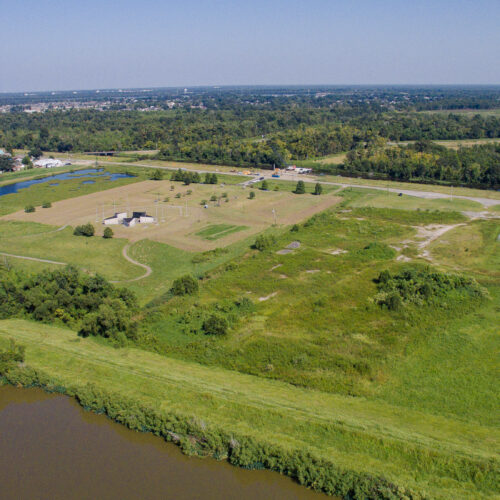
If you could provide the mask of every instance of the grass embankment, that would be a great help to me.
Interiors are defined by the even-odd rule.
[[[403,497],[405,489],[396,489],[391,483],[415,490],[433,498],[486,498],[494,492],[495,468],[498,463],[495,450],[499,435],[494,428],[397,407],[384,403],[300,389],[277,381],[270,381],[217,368],[208,368],[192,363],[174,360],[131,348],[113,349],[90,339],[81,339],[69,330],[18,320],[0,321],[0,346],[5,347],[10,337],[26,346],[26,363],[28,367],[49,374],[51,386],[64,386],[69,394],[88,391],[90,386],[117,395],[135,405],[127,411],[138,414],[146,406],[155,415],[171,414],[177,417],[169,430],[182,434],[182,430],[198,429],[198,439],[216,430],[242,444],[238,463],[257,464],[264,450],[274,449],[275,454],[262,463],[272,468],[283,469],[283,460],[291,461],[294,455],[305,457],[309,454],[317,459],[299,475],[300,481],[328,489],[332,493],[342,493],[338,488],[346,479],[341,473],[326,480],[315,469],[332,463],[336,471],[351,471],[351,480],[381,477],[389,481],[385,494],[392,490],[395,497]],[[136,428],[143,421],[130,418],[129,425]],[[297,471],[285,468],[284,473],[297,475]],[[155,420],[146,420],[152,428]],[[188,449],[194,450],[194,439]]]

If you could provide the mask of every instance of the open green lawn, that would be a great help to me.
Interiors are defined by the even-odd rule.
[[[430,247],[431,255],[438,263],[454,269],[459,268],[465,271],[477,273],[485,277],[500,279],[500,242],[499,238],[500,232],[500,220],[476,220],[465,226],[457,227],[432,243]]]
[[[30,367],[48,372],[55,384],[75,388],[90,383],[168,412],[191,416],[209,425],[253,437],[258,441],[280,445],[291,451],[306,450],[353,471],[365,471],[418,490],[433,498],[487,498],[494,493],[494,463],[497,459],[498,430],[488,425],[470,424],[460,419],[438,416],[416,409],[407,409],[386,403],[305,390],[282,383],[168,358],[131,348],[113,349],[90,339],[80,339],[72,331],[19,320],[0,321],[0,345],[6,345],[10,337],[26,346],[26,362]]]
[[[72,227],[68,227],[60,231],[56,231],[57,227],[38,224],[13,221],[0,221],[0,252],[44,259],[67,263],[91,272],[96,272],[111,280],[124,280],[133,278],[143,274],[143,270],[137,266],[125,260],[121,253],[127,241],[120,239],[105,239],[96,236],[89,238],[81,236],[74,236]],[[16,265],[24,265],[24,261]]]
[[[355,188],[349,188],[353,191],[359,194],[356,200],[353,200],[350,206],[355,207],[365,207],[388,208],[414,210],[418,209],[422,210],[459,211],[481,211],[485,209],[482,204],[472,201],[458,198],[450,199],[428,199],[407,195],[400,196],[396,193],[377,190],[371,190]]]

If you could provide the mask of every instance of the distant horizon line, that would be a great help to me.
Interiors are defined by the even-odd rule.
[[[424,84],[408,83],[374,83],[372,84],[364,83],[326,84],[220,84],[208,85],[210,84],[189,85],[159,86],[121,87],[70,88],[64,89],[28,90],[0,90],[0,94],[34,94],[57,93],[80,92],[107,92],[116,91],[120,92],[143,91],[190,89],[220,89],[243,88],[298,88],[302,89],[315,88],[369,88],[388,87],[417,88],[423,89],[428,88],[444,87],[465,88],[482,88],[489,87],[493,88],[500,87],[500,83],[428,83]]]

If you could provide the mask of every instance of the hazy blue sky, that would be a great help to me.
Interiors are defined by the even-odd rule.
[[[500,0],[163,0],[0,0],[0,91],[75,89],[114,87],[180,86],[231,84],[461,83],[500,83]]]

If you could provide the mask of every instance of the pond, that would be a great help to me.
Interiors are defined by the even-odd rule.
[[[36,184],[49,183],[53,186],[60,184],[54,181],[80,179],[105,178],[110,181],[114,181],[118,179],[134,177],[132,175],[125,173],[112,173],[108,172],[103,169],[85,169],[72,172],[57,174],[38,179],[33,179],[0,186],[0,196],[16,193],[21,189],[24,189]],[[83,183],[94,183],[96,180],[85,181],[84,179]]]
[[[208,458],[202,459],[183,455],[178,447],[150,434],[131,431],[104,416],[85,411],[73,399],[59,395],[50,395],[38,389],[21,389],[5,386],[0,388],[0,497],[7,499],[88,499],[101,498],[122,500],[135,499],[209,500],[213,499],[238,500],[270,499],[277,500],[319,500],[332,498],[312,491],[277,473],[268,471],[250,471]]]

